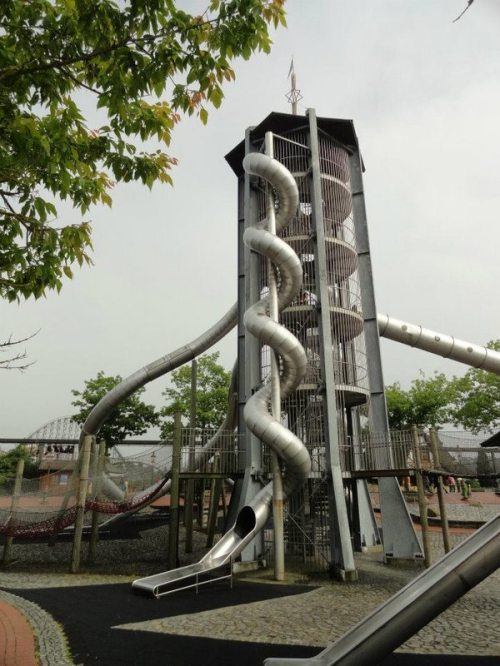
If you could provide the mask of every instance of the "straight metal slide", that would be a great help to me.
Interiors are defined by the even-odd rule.
[[[158,597],[190,587],[195,587],[231,576],[222,574],[212,577],[207,577],[210,573],[220,569],[225,565],[232,564],[233,560],[254,537],[267,521],[269,514],[269,508],[272,498],[272,490],[266,486],[256,497],[253,502],[243,508],[239,513],[235,524],[199,562],[189,565],[133,581],[132,586],[134,591],[151,595]]]
[[[269,658],[264,661],[264,666],[372,666],[403,643],[439,614],[481,581],[494,572],[500,565],[500,515],[498,515],[416,578],[339,639],[316,656],[308,659],[293,659]]]

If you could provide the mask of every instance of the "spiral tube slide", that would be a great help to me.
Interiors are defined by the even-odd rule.
[[[235,524],[209,552],[197,563],[134,581],[132,585],[135,590],[152,594],[157,597],[177,589],[181,586],[188,587],[190,580],[220,567],[234,559],[265,525],[269,519],[274,484],[269,483],[239,512]],[[307,479],[311,466],[310,458],[306,448],[301,441],[270,414],[271,386],[269,382],[257,391],[247,402],[244,412],[245,422],[250,431],[275,451],[287,463],[283,486],[286,494]],[[245,314],[244,321],[247,330],[258,338],[261,343],[270,347],[281,357],[280,391],[283,400],[295,390],[306,372],[307,362],[305,351],[293,334],[269,317],[269,297],[265,297],[249,308]],[[300,289],[302,281],[302,270],[300,261],[295,253],[285,242],[266,230],[265,221],[254,227],[248,228],[244,235],[244,242],[252,249],[270,260],[279,270],[278,309],[282,310],[290,303]],[[245,156],[243,165],[247,173],[259,176],[267,181],[277,193],[279,201],[279,209],[276,215],[276,231],[282,229],[298,207],[298,192],[296,184],[290,172],[275,159],[256,153]]]
[[[377,319],[380,336],[438,355],[463,363],[467,365],[500,375],[500,352],[441,333],[382,314],[378,314]]]

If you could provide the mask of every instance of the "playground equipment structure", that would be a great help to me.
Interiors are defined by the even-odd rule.
[[[336,574],[346,579],[356,579],[352,539],[358,547],[373,545],[379,541],[364,479],[348,477],[342,468],[346,450],[356,452],[356,442],[362,438],[359,408],[370,398],[371,435],[365,446],[389,439],[379,348],[379,326],[385,336],[485,369],[500,371],[499,353],[377,314],[375,305],[361,174],[362,166],[352,122],[317,118],[312,110],[305,118],[273,113],[258,126],[247,131],[246,138],[226,158],[239,178],[239,215],[238,420],[239,433],[245,442],[244,477],[236,480],[232,503],[234,526],[199,564],[133,582],[136,589],[160,595],[179,579],[184,583],[235,558],[258,561],[269,550],[263,540],[271,501],[271,485],[262,486],[262,479],[270,469],[262,446],[269,434],[269,444],[280,452],[291,442],[292,457],[300,460],[299,491],[292,494],[286,480],[290,529],[287,534],[288,558],[292,559],[296,553],[317,552]],[[379,475],[385,559],[421,559],[422,552],[396,478]],[[295,345],[297,338],[309,362],[304,371],[302,359],[295,362],[296,391],[287,390],[289,361],[284,361],[281,419],[273,420],[265,406],[271,403],[272,385],[268,375],[276,345]],[[291,289],[290,265],[292,252],[266,231],[273,209],[277,208],[277,233],[299,257],[303,275],[302,289]],[[280,290],[290,289],[290,298],[278,297],[282,327],[270,320],[273,276],[276,272]],[[395,467],[390,447],[385,446],[377,469],[389,471]],[[297,194],[288,183],[291,174],[298,190],[298,208],[287,224],[283,223],[297,204]],[[303,442],[313,461],[306,463],[296,439]],[[273,133],[273,159],[261,153],[269,151],[269,133]],[[291,433],[286,435],[281,423],[287,423]],[[259,412],[251,407],[260,399]],[[256,331],[254,321],[263,323]],[[352,498],[348,507],[345,494]],[[263,339],[262,329],[270,336]]]
[[[308,544],[305,529],[298,530],[302,544],[289,532],[287,545],[328,549],[328,561],[336,573],[349,580],[356,577],[352,547],[351,524],[359,546],[373,544],[378,538],[364,479],[344,482],[341,465],[341,448],[350,449],[361,435],[359,407],[369,399],[371,435],[366,448],[379,439],[389,439],[379,347],[379,335],[500,374],[500,353],[377,314],[374,294],[361,173],[362,165],[352,122],[318,119],[310,109],[306,119],[273,114],[247,133],[244,141],[227,158],[239,178],[239,247],[238,396],[240,434],[245,438],[245,476],[236,482],[233,500],[238,509],[232,530],[197,564],[135,581],[134,588],[159,596],[173,586],[188,587],[215,568],[238,556],[250,560],[262,556],[264,544],[258,540],[269,515],[271,484],[261,489],[259,483],[264,468],[261,441],[267,442],[285,458],[287,474],[292,468],[301,492],[294,508],[291,482],[284,481],[293,525],[313,524]],[[498,567],[500,559],[500,518],[496,518],[457,549],[451,552],[342,639],[315,658],[306,661],[268,660],[268,664],[365,664],[386,654]],[[396,478],[379,477],[385,558],[410,558],[422,555]],[[292,289],[288,263],[293,264],[292,255],[263,229],[272,226],[275,200],[278,206],[276,231],[300,257],[304,275],[303,292]],[[275,349],[296,353],[296,363],[283,362],[281,405],[277,414],[273,402],[273,382],[267,377]],[[288,169],[297,184],[299,199],[298,211],[288,224],[281,223],[295,203],[295,191],[287,185],[287,174],[270,160],[268,132],[273,132],[273,157]],[[293,338],[273,320],[273,282],[279,283],[278,302],[283,326],[296,334]],[[313,503],[319,501],[327,518],[315,532]],[[395,466],[389,446],[378,469],[389,470]],[[313,465],[305,459],[297,438],[303,441],[308,452],[319,455]],[[304,370],[297,346],[297,338],[310,364]],[[289,390],[290,367],[294,368],[295,393]],[[345,482],[353,499],[348,517]],[[275,194],[254,177],[270,182]],[[290,435],[283,430],[283,421],[290,427]],[[288,289],[291,298],[282,298]],[[275,419],[268,413],[271,404]],[[254,326],[258,316],[262,326]],[[268,156],[259,155],[264,147]]]
[[[209,458],[226,432],[238,428],[240,474],[234,483],[227,532],[199,563],[140,579],[132,583],[135,590],[159,596],[172,589],[197,585],[200,579],[239,558],[244,562],[260,562],[269,551],[266,541],[272,533],[269,523],[274,487],[281,488],[274,464],[274,482],[270,482],[269,446],[280,457],[284,473],[282,490],[288,501],[287,560],[311,556],[326,563],[334,575],[349,581],[357,578],[353,550],[381,542],[364,478],[345,469],[345,459],[352,460],[352,470],[363,470],[362,456],[380,441],[386,442],[376,468],[365,469],[365,476],[379,476],[384,559],[422,559],[422,551],[397,480],[387,473],[396,468],[387,419],[379,344],[379,335],[500,374],[500,353],[376,313],[364,199],[361,156],[352,121],[320,118],[310,109],[304,117],[274,113],[246,132],[245,139],[225,157],[238,178],[238,301],[215,325],[192,342],[140,369],[108,393],[88,416],[81,433],[81,476],[86,479],[92,446],[100,427],[115,406],[139,387],[200,355],[238,325],[238,359],[230,408],[223,426],[198,454],[195,465]],[[445,606],[433,594],[434,585],[454,588],[445,602],[448,605],[469,587],[455,584],[456,572],[475,570],[470,580],[473,585],[496,568],[500,556],[499,521],[494,519],[468,546],[454,552],[415,582],[415,630]],[[397,600],[373,619],[398,638],[410,634]],[[379,641],[381,654],[393,648],[394,640],[381,641],[382,629],[375,635],[360,629],[349,644],[349,655],[362,644],[369,650]],[[142,492],[140,505],[167,491],[171,480],[167,477]],[[362,439],[360,408],[369,405],[370,437]],[[103,483],[119,505],[123,492],[104,474]],[[329,652],[323,660],[302,663],[365,663],[361,661],[335,661]],[[75,530],[80,529],[87,503],[80,501]],[[488,564],[477,568],[478,557]]]

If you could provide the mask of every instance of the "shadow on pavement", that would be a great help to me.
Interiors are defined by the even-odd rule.
[[[108,666],[138,666],[151,663],[164,663],[170,666],[193,666],[200,663],[209,666],[258,666],[268,657],[311,657],[321,652],[321,647],[299,646],[223,640],[112,628],[117,625],[196,613],[234,605],[234,614],[238,614],[237,605],[311,592],[312,587],[247,583],[238,581],[232,590],[224,585],[201,589],[197,596],[192,589],[157,599],[134,595],[129,584],[96,585],[37,589],[8,590],[13,593],[37,604],[53,616],[64,628],[75,664],[102,664]],[[496,657],[395,653],[380,662],[380,666],[491,666],[499,664]]]

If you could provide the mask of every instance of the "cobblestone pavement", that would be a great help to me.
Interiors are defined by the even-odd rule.
[[[335,640],[414,577],[415,569],[388,568],[372,555],[364,554],[357,557],[360,570],[360,581],[353,584],[330,582],[296,597],[280,598],[239,606],[236,614],[234,608],[225,608],[199,613],[124,625],[123,629],[159,632],[172,634],[245,641],[317,646],[322,647]],[[500,656],[500,572],[499,570],[425,627],[402,646],[401,651],[421,653]],[[440,535],[435,533],[431,537],[436,555],[441,550]],[[461,538],[457,536],[453,538],[457,543]]]
[[[341,636],[344,632],[413,578],[418,572],[414,569],[403,569],[385,566],[379,562],[380,554],[364,554],[358,556],[360,581],[353,584],[312,581],[320,585],[301,595],[273,599],[197,613],[116,626],[125,632],[139,630],[181,636],[192,636],[228,640],[317,646],[321,647]],[[500,571],[497,571],[410,639],[399,649],[404,652],[468,655],[500,655]],[[72,662],[68,659],[63,631],[44,611],[34,604],[1,590],[0,597],[19,608],[35,628],[42,666],[65,666]],[[64,587],[131,582],[132,576],[85,574],[78,576],[61,573],[36,573],[30,574],[2,571],[0,575],[0,587],[20,590],[31,588]],[[440,533],[433,532],[430,537],[436,558],[442,550]],[[258,578],[259,583],[271,578],[268,572]],[[452,535],[452,542],[458,542],[464,536]]]

